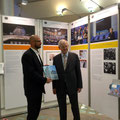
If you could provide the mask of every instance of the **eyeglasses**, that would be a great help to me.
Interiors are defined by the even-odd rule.
[[[35,42],[41,42],[41,40],[35,40]]]

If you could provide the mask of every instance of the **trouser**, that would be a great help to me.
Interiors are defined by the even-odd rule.
[[[27,116],[27,120],[37,120],[38,117],[40,112],[41,107],[42,93],[41,94],[39,97],[27,97],[27,105],[28,103],[27,107],[28,115]]]
[[[71,105],[72,112],[74,117],[73,119],[76,120],[80,120],[79,106],[78,103],[78,93],[77,92],[71,95],[68,94],[70,101]],[[60,97],[58,93],[57,96],[59,106],[60,120],[67,120],[67,111],[66,98],[66,94],[67,96],[66,92],[64,95],[63,93]]]

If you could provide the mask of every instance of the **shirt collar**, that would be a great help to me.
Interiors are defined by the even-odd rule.
[[[39,54],[39,52],[33,48],[31,47],[32,50],[37,54]]]
[[[67,57],[68,57],[68,52],[64,55]],[[62,54],[61,52],[62,58],[64,56],[63,52]]]

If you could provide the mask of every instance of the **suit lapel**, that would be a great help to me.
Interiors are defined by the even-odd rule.
[[[36,62],[37,60],[37,63],[41,66],[43,66],[43,63],[40,62],[37,56],[33,50],[31,49],[30,48],[31,53],[33,56],[35,60]]]
[[[58,63],[60,66],[63,72],[64,69],[63,65],[62,56],[63,55],[59,54],[58,59],[59,63]]]

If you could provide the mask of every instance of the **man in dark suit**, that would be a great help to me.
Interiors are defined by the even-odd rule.
[[[67,114],[66,99],[66,95],[68,95],[70,100],[72,112],[73,112],[74,120],[80,120],[80,116],[78,102],[78,95],[77,93],[81,91],[82,87],[82,80],[80,68],[80,61],[77,54],[69,52],[68,51],[68,44],[66,40],[60,40],[58,44],[59,48],[61,51],[61,53],[57,55],[53,58],[53,63],[56,67],[56,69],[58,74],[59,80],[53,81],[53,93],[57,95],[58,105],[59,103],[60,120],[67,120]]]
[[[39,36],[35,35],[34,35],[30,37],[30,42],[31,48],[29,49],[23,54],[22,59],[23,72],[24,78],[24,87],[25,95],[27,99],[27,109],[28,111],[27,120],[37,120],[37,118],[39,114],[41,108],[42,94],[43,93],[45,93],[44,86],[45,83],[50,83],[52,79],[43,77],[43,63],[39,55],[38,49],[41,47],[41,43],[42,44],[40,39]]]

